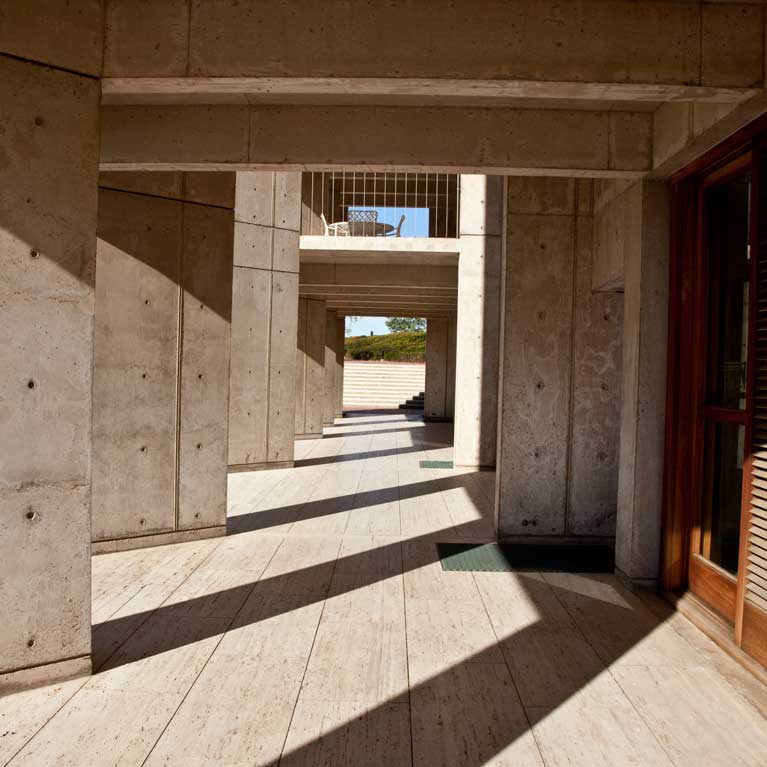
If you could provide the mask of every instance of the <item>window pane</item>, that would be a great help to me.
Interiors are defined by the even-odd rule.
[[[708,475],[704,479],[705,486],[709,489],[707,503],[704,507],[704,520],[701,553],[712,562],[733,573],[737,573],[740,526],[744,440],[745,433],[744,426],[731,423],[710,423],[706,465]]]
[[[746,173],[710,189],[706,194],[706,205],[709,296],[708,346],[709,351],[708,376],[708,404],[740,410],[745,408],[746,361],[747,353],[749,257],[749,205],[751,174]]]

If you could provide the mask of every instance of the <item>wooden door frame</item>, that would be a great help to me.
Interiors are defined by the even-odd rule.
[[[701,319],[700,281],[700,206],[699,191],[701,178],[727,166],[749,152],[753,152],[753,167],[758,167],[760,153],[756,139],[767,130],[767,116],[763,116],[741,130],[671,178],[671,220],[669,269],[668,366],[663,493],[661,563],[661,589],[667,593],[681,593],[690,586],[690,566],[692,559],[690,534],[700,509],[694,504],[697,493],[695,473],[700,463],[700,440],[692,438],[700,418],[697,397],[691,396],[705,349],[701,347],[701,334],[694,329]],[[754,360],[756,266],[758,261],[757,205],[752,205],[750,239],[751,246],[748,359]],[[739,563],[744,561],[750,485],[751,425],[747,417],[746,426]],[[736,642],[740,643],[742,627],[745,568],[739,565],[738,577],[726,598],[731,603]],[[754,364],[747,366],[747,413],[753,410]],[[753,173],[753,183],[759,185],[759,173]],[[757,199],[758,187],[752,190],[752,199]]]

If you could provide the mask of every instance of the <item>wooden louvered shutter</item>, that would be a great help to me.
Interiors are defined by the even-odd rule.
[[[761,147],[755,167],[753,197],[756,213],[752,218],[756,225],[755,290],[753,294],[755,301],[753,347],[753,406],[751,428],[750,484],[742,530],[743,535],[740,566],[742,582],[740,592],[742,598],[740,636],[741,648],[767,666],[767,155]]]

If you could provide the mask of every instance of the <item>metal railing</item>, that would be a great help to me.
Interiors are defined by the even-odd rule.
[[[304,173],[302,183],[302,234],[319,236],[440,237],[454,238],[458,236],[458,219],[460,184],[458,174],[438,174],[391,172],[328,172]]]

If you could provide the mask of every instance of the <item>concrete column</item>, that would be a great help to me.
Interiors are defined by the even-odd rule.
[[[338,316],[335,311],[327,311],[325,329],[325,402],[323,408],[322,422],[324,426],[332,426],[337,416],[343,416],[344,354],[344,319]]]
[[[622,302],[620,294],[592,292],[592,188],[588,180],[509,177],[507,191],[507,242],[505,264],[496,508],[499,536],[597,537],[611,540],[615,530],[617,491],[621,362]]]
[[[660,555],[667,349],[669,201],[667,186],[660,182],[639,182],[617,196],[596,213],[598,218],[606,217],[612,220],[616,235],[611,244],[622,251],[624,268],[624,302],[623,377],[616,541],[616,565],[619,570],[636,582],[650,584],[657,583]]]
[[[326,311],[324,359],[324,383],[323,406],[323,416],[322,420],[323,426],[333,425],[335,416],[336,361],[336,340],[335,313],[331,311]]]
[[[424,414],[425,421],[451,421],[454,415],[455,375],[456,323],[454,319],[428,319],[427,324]]]
[[[496,448],[500,291],[502,237],[503,177],[461,174],[459,231],[458,302],[456,336],[455,433],[455,465],[489,469],[496,464]]]
[[[298,317],[296,359],[295,416],[295,439],[321,438],[322,432],[325,402],[325,373],[326,301],[311,299],[298,299]]]
[[[231,309],[234,174],[217,174],[229,178],[228,200],[216,194],[212,204],[190,200],[203,199],[200,179],[187,183],[187,174],[165,174],[168,186],[164,189],[152,174],[113,174],[102,176],[99,194],[94,385],[93,549],[95,553],[226,534],[228,415],[228,381]]]
[[[47,67],[31,61],[36,51],[26,52],[21,29],[14,33],[15,52],[25,59],[0,56],[0,102],[2,106],[2,160],[0,164],[0,457],[0,513],[2,525],[0,552],[0,696],[20,687],[58,680],[90,672],[91,631],[90,538],[93,327],[97,203],[99,83],[94,77],[75,74],[79,63],[67,60],[55,69],[57,58],[47,45]]]
[[[296,371],[295,342],[297,330],[300,221],[301,209],[301,173],[237,172],[233,291],[233,335],[230,392],[230,412],[229,463],[231,468],[244,469],[279,468],[293,465]]]
[[[339,418],[343,416],[343,395],[344,373],[345,347],[345,317],[338,317],[336,320],[336,333],[337,337],[336,348],[336,365],[335,388],[335,417]]]

